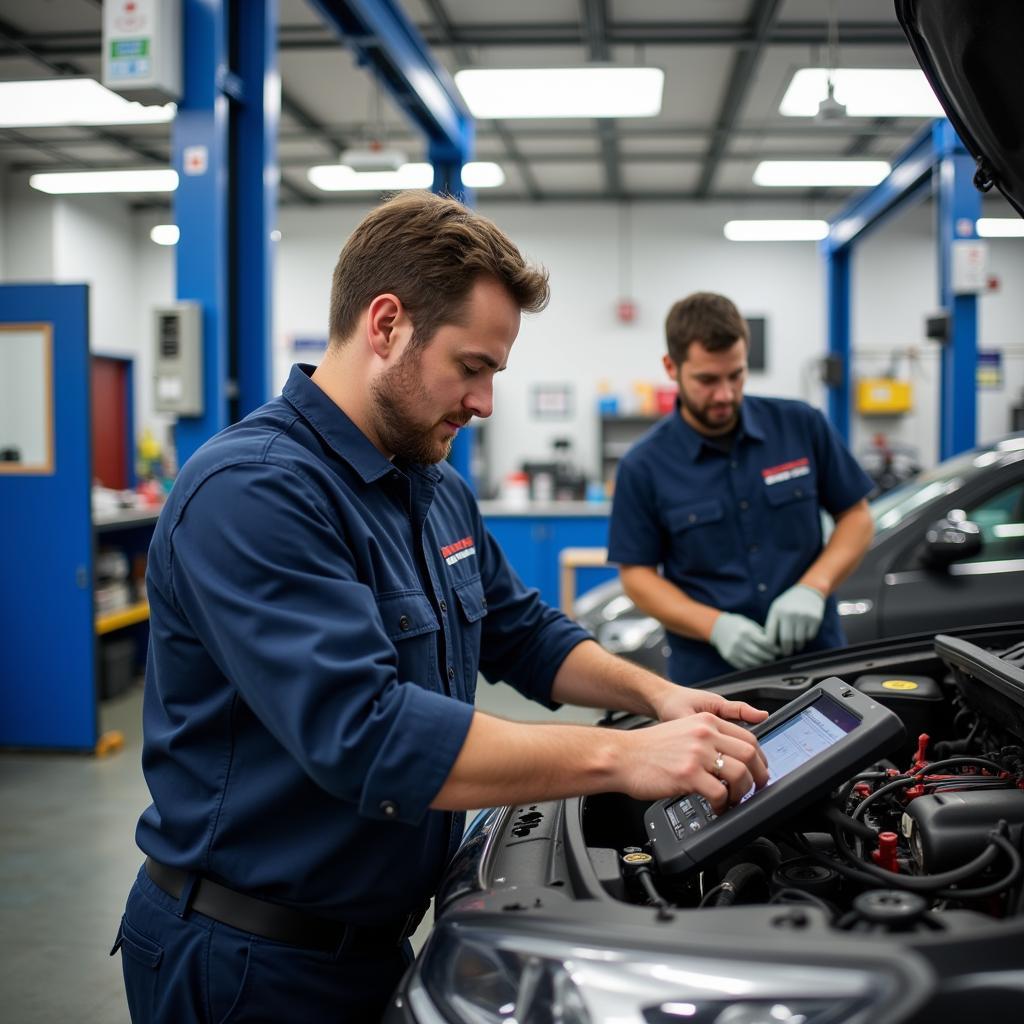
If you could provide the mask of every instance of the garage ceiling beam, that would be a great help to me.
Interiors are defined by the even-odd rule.
[[[511,164],[515,165],[530,199],[538,201],[541,197],[541,190],[533,172],[517,145],[514,137],[502,120],[494,119],[488,122],[491,131],[499,137]],[[442,0],[424,0],[426,6],[433,16],[436,28],[442,40],[438,45],[451,48],[458,63],[464,68],[471,67],[475,63],[467,47],[454,41],[454,29]]]
[[[610,50],[607,37],[608,17],[606,0],[580,0],[583,36],[588,52],[588,60],[592,62],[609,62]],[[615,119],[596,119],[596,124],[604,169],[606,190],[609,198],[622,199],[623,189],[618,139]]]
[[[762,57],[766,40],[775,25],[783,0],[755,0],[749,20],[752,44],[739,52],[735,58],[725,96],[710,142],[704,166],[695,189],[695,197],[702,198],[708,196],[721,160],[729,144],[732,131],[745,102]]]
[[[610,21],[607,30],[608,45],[732,46],[754,43],[748,25],[722,21],[697,22],[675,21],[649,22]],[[439,46],[555,46],[578,45],[580,40],[578,22],[552,22],[487,24],[466,24],[455,28],[448,37],[435,25],[423,25],[418,28],[427,44]],[[102,38],[99,32],[58,32],[21,33],[20,40],[40,55],[55,60],[66,57],[98,56]],[[886,22],[850,22],[840,24],[844,49],[851,46],[906,46],[906,38],[897,24]],[[793,45],[822,46],[828,42],[828,23],[824,21],[788,21],[775,26],[765,41],[767,45]],[[280,26],[278,37],[280,50],[335,49],[338,41],[329,31],[318,25]],[[17,46],[0,39],[0,57],[18,56]]]

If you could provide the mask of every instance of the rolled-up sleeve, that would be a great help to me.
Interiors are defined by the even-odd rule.
[[[373,590],[357,578],[355,560],[338,525],[316,487],[301,474],[275,464],[251,463],[227,466],[204,479],[187,501],[173,531],[169,550],[172,599],[220,670],[270,733],[319,787],[355,805],[364,817],[419,823],[448,775],[469,730],[473,707],[399,677],[397,652],[384,627]]]

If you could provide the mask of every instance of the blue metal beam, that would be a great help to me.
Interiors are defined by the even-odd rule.
[[[838,359],[842,372],[839,381],[828,389],[829,416],[840,435],[849,441],[851,398],[851,259],[854,245],[872,231],[937,190],[938,194],[938,247],[941,302],[951,316],[951,336],[942,352],[942,377],[940,401],[940,458],[946,458],[975,444],[976,404],[977,303],[975,296],[953,296],[950,283],[953,239],[976,237],[976,221],[981,211],[980,197],[973,187],[974,165],[949,122],[940,118],[921,131],[893,164],[889,175],[877,186],[851,203],[832,221],[828,238],[822,244],[828,277],[829,328],[829,352]]]
[[[381,82],[432,142],[447,144],[464,159],[468,157],[472,141],[472,119],[447,71],[434,58],[413,24],[392,0],[310,0],[356,54],[359,62],[373,67]]]
[[[223,0],[183,0],[184,93],[172,131],[173,159],[180,181],[174,197],[175,220],[181,232],[176,254],[178,298],[198,301],[202,308],[204,413],[197,417],[179,417],[176,429],[178,456],[182,463],[208,438],[268,400],[271,380],[270,233],[276,217],[276,139],[279,99],[276,59],[277,0],[248,0],[244,6]]]
[[[172,129],[172,158],[180,183],[173,199],[174,218],[181,232],[176,250],[177,298],[200,302],[202,312],[204,413],[197,417],[179,417],[175,430],[178,458],[182,464],[202,443],[229,424],[227,384],[229,378],[228,327],[228,99],[221,88],[220,76],[227,70],[227,26],[222,0],[183,0],[183,94]]]
[[[976,168],[974,160],[959,142],[947,121],[946,127],[953,140],[942,159],[937,177],[936,227],[938,240],[938,264],[941,304],[949,315],[949,336],[941,352],[940,415],[939,458],[944,459],[975,446],[976,440],[977,404],[976,368],[977,362],[977,296],[973,294],[958,295],[953,293],[952,280],[953,249],[956,241],[977,239],[976,222],[981,213],[981,196],[972,183]]]
[[[245,5],[234,4],[232,33],[237,45],[237,73],[243,93],[242,101],[232,106],[231,197],[233,205],[231,228],[232,250],[232,342],[237,356],[236,377],[238,384],[236,419],[241,419],[271,398],[272,365],[271,322],[272,264],[273,251],[270,235],[276,224],[277,188],[277,165],[276,144],[280,105],[280,85],[277,69],[277,28],[278,0],[246,0]]]
[[[824,243],[825,251],[834,251],[851,245],[898,213],[902,212],[928,195],[931,187],[931,175],[939,155],[936,149],[935,126],[944,122],[935,122],[920,131],[891,166],[890,172],[884,180],[849,204],[831,223],[829,234]]]

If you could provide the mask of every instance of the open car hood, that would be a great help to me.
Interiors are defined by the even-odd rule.
[[[1020,0],[896,0],[896,14],[916,57],[960,139],[979,165],[974,183],[985,192],[994,184],[1022,216],[1024,212],[1024,81],[1021,70],[1024,53],[1024,2]]]

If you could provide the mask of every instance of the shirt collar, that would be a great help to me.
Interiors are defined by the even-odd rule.
[[[381,453],[338,405],[310,378],[316,367],[306,364],[294,364],[282,393],[284,398],[305,418],[333,451],[356,471],[367,484],[382,478],[394,468],[393,463]]]
[[[673,433],[691,461],[696,461],[704,449],[714,450],[709,438],[694,429],[682,416],[680,399],[676,397],[673,418]],[[764,442],[765,436],[762,423],[750,399],[744,399],[740,404],[738,429],[736,435],[737,442],[749,439]]]

